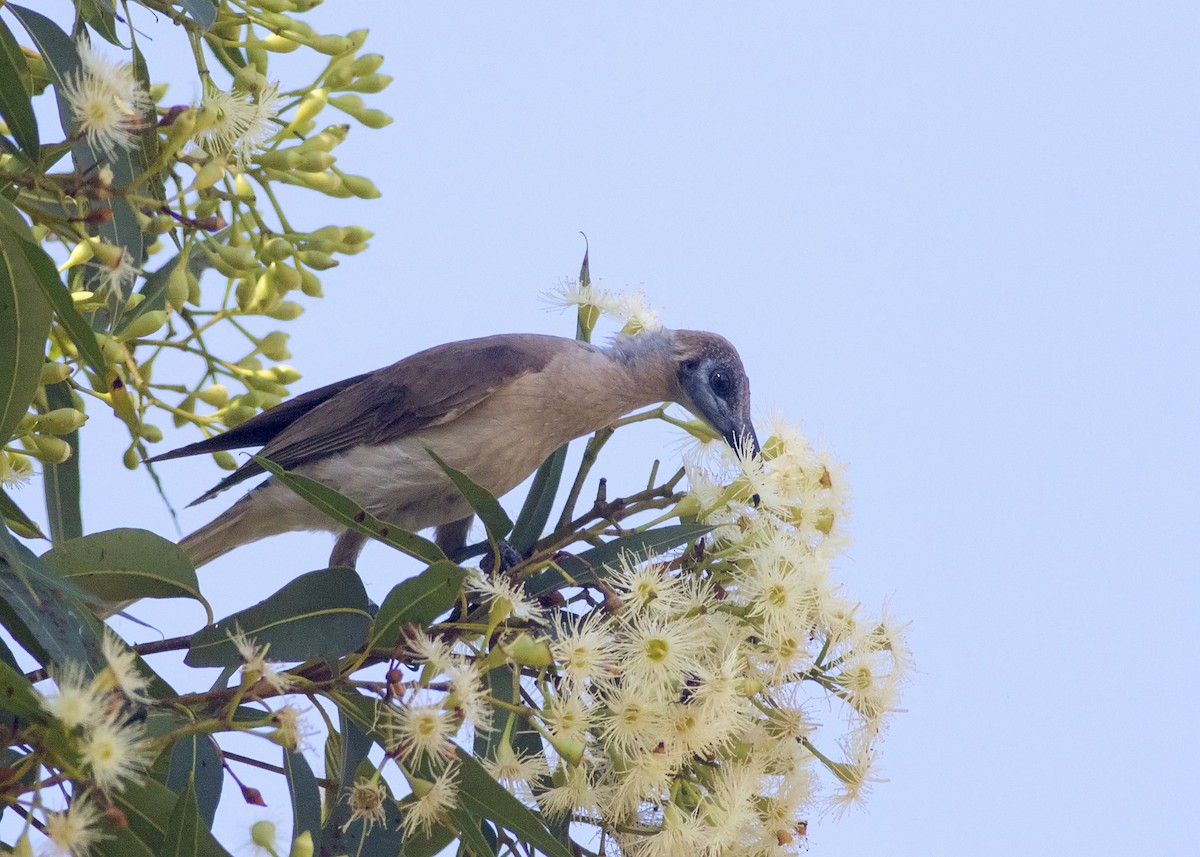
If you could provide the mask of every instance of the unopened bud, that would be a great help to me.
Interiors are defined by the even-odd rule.
[[[289,359],[291,355],[287,348],[288,334],[281,331],[273,331],[263,338],[259,344],[259,351],[269,359],[278,361]]]
[[[289,291],[301,288],[301,278],[299,272],[294,268],[282,262],[272,262],[266,270],[265,275],[275,294],[282,297]]]
[[[323,297],[323,289],[320,281],[318,277],[305,267],[300,270],[301,278],[301,288],[303,293],[310,297],[318,298]]]
[[[373,199],[381,196],[379,191],[370,179],[365,177],[342,173],[340,176],[344,185],[354,196],[364,199]]]
[[[259,251],[259,257],[260,261],[266,264],[282,260],[291,256],[294,251],[294,246],[288,241],[280,237],[274,237],[265,243]]]
[[[325,270],[337,266],[339,263],[328,254],[313,250],[305,250],[297,253],[296,258],[303,264],[316,270]]]
[[[139,465],[141,460],[140,453],[136,445],[128,447],[123,455],[123,465],[130,470],[136,470]]]
[[[505,644],[503,648],[510,661],[517,665],[544,668],[553,664],[554,660],[549,644],[545,639],[536,639],[526,633],[522,633],[513,640]]]
[[[163,327],[168,318],[168,313],[164,310],[151,310],[143,313],[135,318],[124,328],[120,332],[117,337],[120,341],[124,342],[148,336]]]
[[[143,423],[140,428],[139,435],[144,439],[152,443],[157,443],[161,441],[163,437],[163,432],[158,426],[151,424]]]
[[[225,385],[218,383],[214,383],[198,393],[198,398],[207,404],[214,407],[219,407],[223,405],[228,401],[229,395],[228,389]]]
[[[35,421],[39,430],[56,435],[68,434],[83,426],[89,418],[86,414],[73,408],[56,408],[38,416]]]
[[[345,140],[349,130],[349,125],[344,124],[329,126],[319,133],[308,138],[294,147],[294,151],[305,153],[315,151],[329,152],[339,144]]]
[[[297,169],[303,159],[303,155],[296,146],[288,149],[259,152],[252,157],[253,162],[264,167],[277,170],[288,171]]]
[[[369,75],[377,71],[381,66],[384,60],[383,56],[379,54],[364,54],[356,58],[353,62],[350,67],[354,75],[358,77]]]
[[[287,127],[292,128],[305,122],[313,120],[323,109],[328,101],[328,91],[322,87],[309,92],[301,102]]]
[[[186,264],[182,261],[168,274],[166,294],[167,301],[171,307],[177,311],[182,310],[188,299],[190,290],[188,280]]]
[[[71,446],[61,438],[44,435],[32,435],[28,438],[33,448],[31,452],[38,460],[48,464],[60,464],[68,460],[72,454]]]
[[[260,820],[251,826],[251,839],[253,844],[265,850],[273,851],[276,834],[276,825],[270,821]],[[255,805],[266,806],[259,794],[257,801],[247,798],[247,802]],[[245,797],[247,789],[243,786],[243,793]]]
[[[296,50],[301,46],[299,41],[294,38],[284,34],[278,34],[270,33],[261,42],[261,47],[267,51],[274,53],[288,53]]]
[[[213,453],[214,462],[223,470],[232,471],[236,470],[238,466],[236,461],[231,453],[222,450]]]
[[[379,74],[369,74],[355,80],[346,87],[348,90],[359,93],[376,93],[380,92],[388,86],[393,81],[393,77],[389,75]]]
[[[344,36],[331,36],[316,36],[307,40],[307,46],[319,53],[331,56],[336,56],[354,50],[354,44],[350,39]]]
[[[71,375],[71,367],[66,364],[54,362],[44,364],[39,377],[39,383],[45,385],[57,383],[62,381]]]
[[[223,422],[230,427],[234,427],[243,423],[255,416],[258,412],[256,408],[247,406],[240,405],[229,409],[222,414]]]
[[[311,832],[307,830],[294,838],[288,857],[313,857],[314,851],[314,845]]]
[[[278,320],[289,321],[296,318],[304,312],[304,307],[298,303],[291,301],[283,301],[270,311],[267,315],[272,318]]]
[[[266,370],[271,378],[278,383],[285,385],[293,383],[302,377],[301,373],[293,367],[288,365],[281,364]]]

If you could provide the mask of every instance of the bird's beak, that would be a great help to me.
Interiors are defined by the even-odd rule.
[[[740,421],[723,434],[723,438],[730,447],[739,453],[752,452],[754,457],[758,457],[761,453],[761,448],[753,425],[748,415],[744,415]],[[751,498],[755,507],[760,504],[760,496],[756,494]]]

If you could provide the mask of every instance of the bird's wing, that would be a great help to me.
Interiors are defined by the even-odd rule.
[[[362,445],[374,445],[394,441],[420,429],[449,422],[484,401],[503,386],[527,374],[541,371],[559,350],[579,345],[571,340],[538,335],[501,335],[437,346],[358,379],[301,414],[268,441],[260,454],[288,469]],[[261,465],[251,460],[196,500],[197,504],[263,471]]]

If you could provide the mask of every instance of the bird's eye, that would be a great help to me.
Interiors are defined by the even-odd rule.
[[[713,371],[709,377],[709,384],[714,393],[721,398],[725,398],[732,392],[733,384],[730,374],[724,370],[719,369]]]

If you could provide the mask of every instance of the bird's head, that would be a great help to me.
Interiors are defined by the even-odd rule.
[[[680,330],[674,332],[677,378],[682,396],[679,402],[707,423],[734,449],[759,453],[760,447],[752,422],[749,382],[739,355],[731,343],[721,336],[709,332]]]

